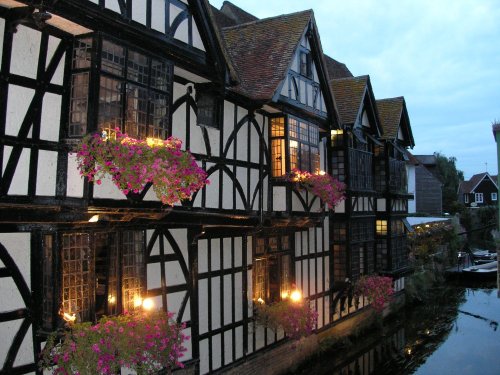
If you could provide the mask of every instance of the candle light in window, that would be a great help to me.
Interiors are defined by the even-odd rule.
[[[296,289],[292,291],[290,295],[290,298],[292,302],[300,302],[302,299],[302,293],[297,289]]]
[[[288,299],[290,297],[290,293],[287,289],[286,291],[282,291],[281,296],[282,300]]]
[[[150,137],[146,138],[146,143],[147,143],[149,147],[158,146],[162,146],[164,145],[164,141],[158,138],[157,138]]]
[[[257,300],[258,303],[261,304],[265,304],[265,301],[261,298],[259,297]]]
[[[68,322],[72,323],[76,321],[76,314],[73,313],[73,314],[65,312],[63,312],[62,316],[65,321]]]
[[[147,310],[148,311],[152,310],[154,307],[154,302],[151,298],[147,298],[143,300],[142,305],[143,309]]]
[[[97,215],[94,215],[87,221],[93,223],[95,222],[98,222],[99,220],[99,215],[95,214]]]
[[[133,302],[134,300],[133,304],[134,302],[134,308],[138,308],[138,307],[142,306],[143,300],[140,296],[135,296]]]
[[[116,302],[116,297],[113,295],[109,295],[108,298],[108,303],[111,304],[115,304]]]

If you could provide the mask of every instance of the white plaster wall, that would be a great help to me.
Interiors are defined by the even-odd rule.
[[[223,125],[224,129],[223,138],[223,150],[224,150],[227,142],[231,134],[234,129],[234,114],[235,106],[232,102],[224,101]],[[232,158],[233,152],[233,145],[231,145],[227,155],[229,159]]]
[[[64,78],[64,74],[65,54],[64,53],[61,59],[51,80],[51,83],[54,84],[62,85]],[[57,48],[61,41],[60,39],[52,36],[50,36],[49,39],[47,52],[46,67],[50,64],[51,59],[53,56]]]
[[[2,18],[0,18],[0,30],[4,30],[5,24],[5,20]],[[0,45],[3,45],[4,36],[4,32],[1,32],[0,35]],[[2,61],[3,49],[4,48],[0,48],[0,61]],[[1,63],[0,65],[0,72],[1,70]]]
[[[61,107],[61,96],[49,93],[45,93],[43,100],[42,109],[41,119],[40,134],[40,139],[50,141],[57,142],[59,139],[60,119]]]
[[[4,363],[9,350],[13,340],[23,320],[14,320],[16,321],[4,322],[0,323],[0,331],[2,335],[2,340],[0,340],[0,363]],[[17,354],[14,366],[32,363],[34,362],[33,353],[32,330],[30,326],[27,332],[22,343],[19,351]]]
[[[9,85],[8,94],[8,98],[6,120],[6,127],[5,131],[6,135],[17,136],[21,127],[23,121],[25,117],[34,94],[34,90],[14,85]]]
[[[206,51],[205,47],[203,43],[202,39],[197,26],[193,19],[192,35],[193,39],[193,47],[197,48],[203,51]]]
[[[200,370],[200,374],[205,374],[209,372],[209,343],[208,339],[206,339],[200,341],[200,346],[199,350],[200,360],[199,364]]]
[[[211,282],[212,289],[211,292],[211,303],[212,325],[212,329],[217,329],[221,327],[220,314],[221,313],[220,304],[221,300],[220,289],[221,277],[212,277]],[[206,310],[201,313],[206,313]]]
[[[126,199],[126,197],[123,193],[113,182],[111,177],[107,173],[101,180],[101,184],[99,185],[94,182],[94,195],[93,193],[94,198],[100,198],[120,200],[121,199]]]
[[[253,168],[250,172],[250,183],[249,181],[250,189],[250,195],[248,198],[250,204],[252,199],[253,199],[255,190],[258,188],[259,175],[259,171]],[[251,209],[257,210],[259,206],[259,195],[256,195],[254,203]],[[265,199],[264,202],[264,210],[267,206],[267,203]],[[267,185],[263,185],[264,191],[267,187]]]
[[[248,201],[252,197],[250,196],[246,196],[247,192],[248,183],[249,183],[247,176],[247,169],[245,168],[237,168],[236,171],[237,179],[241,186],[243,190],[244,194],[244,198]],[[242,200],[240,194],[236,191],[237,196],[236,199],[236,208],[239,209],[243,209],[245,208]],[[254,180],[256,184],[258,181],[258,174],[257,176],[257,180]]]
[[[210,241],[211,247],[211,262],[210,267],[211,265],[211,270],[214,271],[220,270],[221,267],[220,260],[221,249],[220,244],[220,239],[215,238],[217,239],[213,239]]]
[[[106,8],[107,8],[118,13],[120,13],[120,9],[119,5],[118,0],[106,0],[105,4]]]
[[[79,174],[77,166],[78,165],[75,152],[68,155],[68,159],[67,176],[68,176],[67,183],[67,196],[72,197],[82,197],[83,195],[84,180]]]
[[[13,39],[11,63],[10,72],[16,74],[35,79],[37,72],[38,60],[40,48],[41,34],[40,32],[22,25],[19,25],[16,33],[13,34]]]
[[[161,286],[161,270],[160,263],[153,263],[147,265],[147,289],[151,289],[160,288]],[[170,273],[170,263],[168,266]]]
[[[386,211],[387,207],[386,206],[386,199],[382,198],[378,199],[377,200],[377,210],[378,212],[382,212]]]
[[[146,2],[144,1],[134,1],[132,4],[132,19],[137,22],[141,23],[143,25],[147,24],[146,23]],[[157,12],[164,11],[163,9],[153,8],[152,9],[152,13]]]
[[[48,151],[40,150],[39,153],[37,173],[36,194],[43,196],[54,196],[56,187],[57,163],[57,152]]]
[[[248,125],[251,126],[250,141],[251,146],[250,149],[250,161],[256,163],[260,162],[259,161],[260,144],[260,140],[259,135],[253,123]],[[260,128],[262,127],[260,126],[261,122],[259,120],[258,123]]]
[[[206,207],[211,208],[218,208],[219,190],[219,175],[220,171],[216,171],[209,176],[210,184],[206,186]],[[201,205],[201,194],[199,194],[195,201],[197,207]],[[207,163],[207,170],[210,169],[213,164],[211,163]]]
[[[286,209],[286,187],[278,186],[274,186],[273,188],[272,186],[273,192],[273,210],[276,211],[285,211]]]
[[[165,0],[152,0],[152,14],[151,27],[156,30],[162,33],[166,33],[165,24],[165,14],[164,9],[165,5]]]
[[[10,195],[27,195],[28,191],[29,172],[30,158],[31,151],[28,149],[23,149],[18,162],[8,193]],[[3,170],[5,171],[6,166],[12,150],[12,146],[4,146],[4,155]]]
[[[201,334],[208,332],[208,306],[209,308],[208,301],[208,279],[201,279],[198,284],[199,290],[199,298],[198,296],[199,304],[199,330]]]

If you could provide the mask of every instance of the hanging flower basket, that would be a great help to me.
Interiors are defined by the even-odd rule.
[[[293,169],[291,173],[289,174],[287,180],[298,183],[309,192],[318,197],[332,209],[343,200],[345,199],[345,184],[339,181],[327,173],[321,173],[315,174],[297,169]]]
[[[308,301],[295,302],[289,299],[266,305],[268,304],[256,304],[256,318],[258,323],[275,331],[279,328],[283,329],[287,336],[293,339],[298,339],[310,335],[314,329],[316,325],[318,314],[315,310],[311,308]]]
[[[191,199],[192,194],[209,183],[206,172],[198,166],[193,156],[187,151],[181,150],[182,141],[172,137],[165,140],[138,140],[127,136],[116,129],[116,134],[112,137],[108,137],[106,133],[89,135],[83,138],[77,150],[77,158],[80,174],[99,185],[104,175],[110,175],[115,185],[126,195],[130,193],[140,193],[148,183],[151,183],[154,191],[163,204],[172,206],[177,202],[187,199]]]
[[[390,301],[394,292],[392,285],[392,277],[379,276],[373,275],[375,276],[362,276],[355,285],[354,290],[356,296],[366,296],[374,309],[378,313],[382,313],[383,310],[386,303]]]
[[[145,374],[153,374],[162,369],[170,370],[176,367],[184,367],[180,360],[186,350],[182,343],[189,338],[181,332],[185,327],[172,321],[173,313],[156,312],[145,312],[131,315],[127,314],[114,317],[103,317],[97,324],[85,323],[77,323],[72,325],[60,335],[55,333],[48,338],[40,363],[40,369],[52,369],[54,374],[75,375],[90,375],[119,374],[121,368],[133,369],[138,375]]]

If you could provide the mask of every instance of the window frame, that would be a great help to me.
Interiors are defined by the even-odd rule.
[[[492,192],[491,195],[491,200],[493,201],[497,201],[498,199],[498,193],[496,192]]]
[[[464,203],[468,204],[469,202],[469,195],[470,194],[466,193],[464,195]]]
[[[475,195],[475,203],[482,203],[484,202],[484,198],[483,193],[474,193]]]
[[[44,329],[54,330],[62,319],[61,313],[77,313],[77,321],[89,321],[94,322],[104,315],[110,316],[140,308],[135,301],[125,301],[125,277],[128,276],[128,280],[137,279],[140,291],[139,297],[141,301],[145,298],[147,291],[146,233],[142,230],[72,230],[43,234],[42,250],[44,254],[50,253],[52,257],[44,257],[42,266],[43,298],[41,325]],[[70,287],[65,283],[65,279],[69,281],[78,278],[78,270],[86,270],[85,262],[78,265],[78,250],[82,250],[82,257],[87,257],[88,265],[88,301],[82,301],[89,308],[82,312],[69,310],[64,308],[65,304],[70,303],[63,293],[78,293],[78,289],[71,291],[66,289]],[[116,263],[115,273],[111,277],[99,278],[98,266],[104,269],[108,263],[110,248],[98,242],[100,236],[110,241],[114,238],[112,245],[115,249]],[[98,247],[105,251],[106,264],[97,264]],[[126,272],[126,267],[139,269],[136,275],[131,275]],[[98,292],[99,280],[104,281],[104,294]],[[125,264],[126,255],[133,262],[140,260],[141,263]],[[71,236],[76,247],[65,247],[65,242],[72,241]],[[113,277],[115,281],[115,290],[108,289]],[[135,247],[131,252],[124,249],[131,244]],[[110,293],[116,293],[115,300],[109,300]],[[127,242],[126,236],[140,237]],[[81,235],[89,237],[86,245],[83,241]],[[51,270],[58,270],[48,277],[46,273]],[[102,295],[101,304],[97,305],[98,295]],[[45,244],[50,237],[52,242],[49,247]],[[68,258],[64,258],[66,250]],[[103,309],[97,312],[99,306]]]
[[[223,120],[223,98],[211,84],[197,84],[195,87],[196,91],[196,95],[195,97],[197,109],[197,125],[201,127],[207,127],[217,129],[221,128]],[[203,103],[203,99],[211,101],[213,103]],[[207,114],[203,113],[207,111]]]
[[[255,237],[253,239],[253,254],[252,277],[252,299],[254,304],[262,303],[267,304],[277,302],[285,298],[285,293],[289,295],[295,282],[294,261],[293,256],[294,252],[292,248],[292,236],[289,234],[278,234],[280,235]],[[271,291],[270,278],[271,270],[269,265],[270,261],[274,261],[278,269],[278,274],[273,275],[279,282],[279,292]],[[263,290],[257,287],[258,282],[263,284]],[[284,264],[287,257],[289,262],[285,268]],[[284,244],[285,238],[288,244]],[[285,271],[287,276],[285,281]]]

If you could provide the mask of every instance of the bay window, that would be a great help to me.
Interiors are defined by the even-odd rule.
[[[320,169],[319,140],[319,129],[317,125],[305,121],[291,116],[281,117],[271,118],[271,143],[272,173],[273,177],[280,177],[293,170],[296,169],[313,173],[318,173]]]
[[[91,131],[97,131],[112,134],[116,128],[134,138],[144,139],[149,137],[165,139],[168,132],[169,118],[169,106],[171,98],[172,72],[172,64],[167,60],[150,55],[97,34],[75,40],[72,58],[72,68],[68,136],[73,137],[80,137]]]

